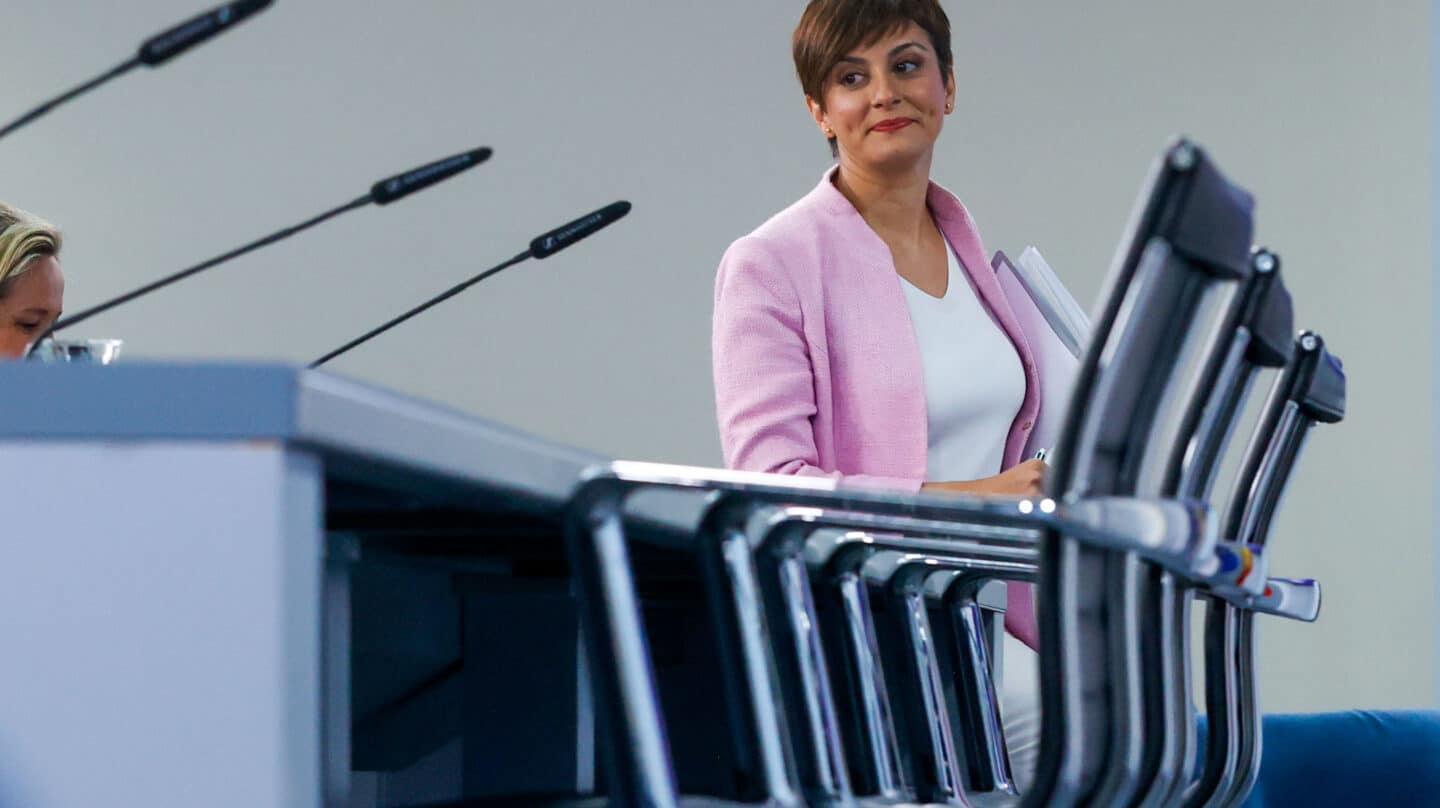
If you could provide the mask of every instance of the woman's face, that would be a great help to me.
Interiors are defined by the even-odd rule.
[[[7,292],[0,300],[0,358],[18,358],[23,356],[31,343],[47,330],[59,316],[63,305],[64,279],[58,261],[53,257],[45,256],[35,260],[28,269],[11,281]]]
[[[904,167],[928,156],[943,126],[944,116],[954,107],[954,74],[943,75],[926,30],[912,22],[908,27],[844,56],[831,70],[824,83],[823,104],[807,97],[812,114],[826,137],[837,137],[842,160],[879,169]]]

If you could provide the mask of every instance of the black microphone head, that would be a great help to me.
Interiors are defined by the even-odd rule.
[[[632,205],[627,201],[618,201],[535,238],[530,245],[530,255],[540,260],[564,249],[622,218],[630,212]]]
[[[487,161],[494,152],[490,148],[482,147],[446,158],[389,178],[381,180],[372,186],[371,193],[375,204],[386,205],[451,177]]]
[[[137,58],[140,62],[152,67],[161,64],[198,45],[272,5],[273,0],[235,0],[187,20],[147,40],[140,46]]]

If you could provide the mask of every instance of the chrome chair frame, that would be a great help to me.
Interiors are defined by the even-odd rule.
[[[826,680],[824,654],[816,627],[822,623],[798,559],[800,546],[836,600],[840,638],[830,642],[832,656],[843,660],[850,675],[837,684],[855,707],[850,721],[852,742],[846,745],[862,793],[898,800],[907,796],[944,802],[962,798],[955,744],[965,745],[965,780],[1006,783],[1003,746],[997,751],[990,740],[1000,740],[993,698],[974,706],[969,714],[982,720],[957,722],[968,729],[990,727],[983,742],[951,729],[940,692],[953,682],[941,677],[931,646],[933,637],[915,591],[899,627],[910,640],[901,658],[914,661],[902,675],[909,686],[887,687],[876,641],[877,632],[863,577],[874,578],[871,556],[897,550],[924,564],[969,572],[975,584],[994,579],[1031,580],[1034,576],[1034,535],[1021,535],[1011,528],[923,522],[799,507],[762,508],[752,519],[751,539],[759,548],[761,587],[780,587],[770,599],[772,621],[786,634],[775,643],[783,682],[791,683],[788,704],[806,704],[805,712],[792,715],[792,725],[809,728],[810,740],[799,756],[819,768],[838,768],[836,717],[820,710],[816,693]],[[1259,592],[1259,587],[1237,583],[1256,569],[1254,562],[1226,564],[1224,558],[1239,558],[1244,549],[1215,544],[1208,531],[1190,528],[1201,523],[1204,512],[1193,505],[1112,500],[1083,503],[1068,509],[1074,532],[1083,532],[1083,525],[1134,525],[1121,531],[1165,564],[1222,592]],[[900,715],[910,717],[910,756],[897,753],[891,692],[899,693]],[[1193,547],[1184,549],[1162,537],[1193,532]],[[990,686],[983,662],[975,662],[970,681]],[[827,527],[853,529],[844,535],[810,538]],[[983,549],[956,542],[957,538],[991,542]],[[1252,580],[1264,580],[1262,564]],[[901,757],[913,758],[910,766],[902,766]],[[1017,510],[1032,504],[1018,501]]]
[[[831,517],[822,523],[815,517],[798,529],[814,531],[819,525],[877,532],[851,533],[806,543],[806,557],[813,574],[825,582],[844,630],[830,645],[847,664],[837,688],[848,691],[849,703],[868,707],[868,713],[857,716],[851,752],[860,787],[870,794],[896,796],[912,789],[917,799],[939,801],[958,799],[961,788],[950,727],[935,725],[943,713],[938,690],[931,684],[939,675],[930,656],[917,651],[899,654],[899,658],[925,660],[904,672],[910,687],[886,688],[882,673],[868,661],[881,658],[874,618],[862,572],[871,555],[888,549],[923,555],[964,568],[982,561],[953,544],[916,539],[914,532],[899,524],[874,526]],[[1070,517],[1072,534],[1083,535],[1087,527],[1124,525],[1115,531],[1129,538],[1124,545],[1105,539],[1101,530],[1090,539],[1093,543],[1140,554],[1174,569],[1188,571],[1205,565],[1217,546],[1203,509],[1192,503],[1105,498],[1061,507],[1042,499],[1038,508]],[[1036,535],[1016,536],[1013,531],[996,533],[996,537],[1025,542],[1024,568],[977,569],[980,579],[1032,580]],[[875,745],[895,732],[885,725],[887,716],[898,716],[909,729],[903,754]],[[917,619],[896,625],[913,639],[932,635]],[[805,520],[805,516],[775,516],[776,522]],[[899,781],[895,771],[910,772],[914,782]],[[897,712],[890,705],[892,692],[898,694],[901,710]],[[1035,508],[1029,501],[1021,500],[1017,509]],[[903,536],[884,534],[881,530],[907,533]],[[897,767],[901,758],[909,759],[909,765]],[[853,755],[857,747],[864,750],[857,760]],[[940,526],[946,531],[954,532],[958,526]],[[762,540],[762,546],[777,547]]]
[[[791,683],[791,704],[805,704],[807,715],[794,719],[813,728],[823,725],[833,729],[826,738],[814,738],[808,748],[813,749],[822,741],[828,743],[829,755],[811,754],[849,766],[863,795],[892,800],[908,799],[917,787],[930,800],[953,801],[962,793],[956,781],[948,727],[928,737],[919,769],[902,765],[890,696],[863,583],[854,570],[837,583],[839,620],[828,638],[821,636],[822,619],[814,598],[806,558],[816,555],[807,542],[815,532],[828,530],[885,531],[877,535],[851,532],[834,540],[837,547],[854,541],[864,554],[886,546],[902,546],[912,551],[963,555],[968,562],[999,575],[1023,565],[1033,568],[1033,540],[1024,537],[1033,530],[890,518],[801,507],[772,506],[756,510],[750,528],[763,588],[770,589],[771,614],[786,632],[774,646],[784,682]],[[826,718],[813,715],[818,705],[805,692],[815,693],[818,685],[829,695],[838,687],[853,707],[842,721],[832,694]],[[835,669],[824,660],[838,654],[850,675],[834,681]],[[848,734],[852,741],[845,744],[841,734]]]
[[[983,523],[930,521],[817,508],[757,506],[750,514],[748,532],[757,552],[761,588],[781,587],[768,598],[774,623],[789,631],[788,642],[776,643],[782,682],[790,685],[790,705],[806,704],[805,714],[792,714],[792,725],[810,728],[799,736],[799,759],[828,784],[837,780],[827,772],[836,765],[833,734],[828,738],[819,728],[836,726],[835,718],[816,712],[814,689],[796,683],[825,681],[819,635],[802,629],[822,625],[804,570],[801,551],[811,565],[836,569],[841,635],[830,640],[831,652],[852,663],[841,667],[852,675],[840,684],[850,703],[859,706],[843,724],[851,728],[852,743],[845,745],[861,793],[886,799],[915,798],[940,802],[964,800],[957,778],[950,728],[933,728],[925,719],[943,714],[932,687],[917,699],[904,698],[901,713],[919,733],[907,748],[910,765],[902,765],[893,720],[895,714],[874,644],[875,630],[859,569],[865,557],[886,547],[960,558],[959,562],[987,569],[992,577],[1002,577],[1022,562],[1033,568],[1035,528],[1044,523],[1102,545],[1132,548],[1178,566],[1192,564],[1215,545],[1202,512],[1189,504],[1164,502],[1096,501],[1060,508],[1048,500],[986,498],[991,515]],[[807,537],[826,528],[873,532],[844,534],[821,548]],[[833,790],[819,788],[824,799],[834,799]]]
[[[1307,382],[1297,384],[1292,377],[1306,371],[1288,367],[1270,401],[1249,453],[1254,456],[1258,447],[1266,447],[1261,457],[1288,458],[1288,464],[1256,459],[1249,463],[1250,472],[1242,477],[1230,509],[1230,523],[1258,525],[1257,509],[1264,511],[1266,525],[1283,490],[1306,428],[1315,422],[1297,418],[1303,404],[1288,398],[1308,399],[1315,416],[1337,421],[1344,408],[1333,403],[1343,391],[1343,377],[1321,378],[1327,390],[1312,396]],[[1263,534],[1254,527],[1242,533],[1252,544],[1221,542],[1216,547],[1221,569],[1198,586],[1182,575],[1180,582],[1205,596],[1232,617],[1259,612],[1304,621],[1317,619],[1320,603],[1320,586],[1313,581],[1268,578]],[[1191,790],[1190,800],[1208,800],[1214,792],[1200,796],[1200,785],[1215,777],[1215,760],[1228,761],[1232,771],[1221,781],[1227,790],[1234,784],[1241,747],[1252,761],[1259,751],[1251,737],[1258,733],[1258,708],[1245,710],[1250,725],[1226,731],[1227,719],[1232,727],[1237,719],[1241,688],[1236,655],[1240,642],[1232,626],[1220,635],[1212,629],[1206,664],[1211,669],[1210,712],[1218,729],[1212,737],[1206,774]],[[1312,334],[1304,336],[1292,364],[1297,367],[1327,367],[1329,362],[1314,353],[1324,348]],[[996,771],[1008,772],[1003,747],[992,742],[988,749]],[[968,726],[984,735],[990,722],[981,719]],[[1212,671],[1229,662],[1229,673],[1223,679]],[[1221,700],[1216,702],[1214,684],[1225,683]],[[1226,805],[1243,801],[1244,793],[1228,796]],[[917,582],[889,585],[913,592]],[[964,666],[956,674],[965,675]],[[1228,405],[1227,412],[1239,404]]]
[[[1188,536],[1161,541],[1150,535],[1131,537],[1068,516],[1046,500],[989,500],[927,495],[906,496],[861,490],[834,491],[830,481],[655,464],[616,462],[590,469],[572,495],[564,526],[597,710],[606,743],[602,742],[611,796],[623,804],[669,806],[678,798],[626,544],[624,513],[626,500],[640,487],[686,489],[736,495],[709,508],[698,535],[683,548],[700,552],[724,659],[727,699],[737,728],[731,735],[743,800],[775,805],[799,805],[804,799],[784,723],[780,722],[774,669],[767,654],[769,631],[756,593],[754,560],[744,527],[757,504],[811,505],[884,516],[1041,530],[1116,547],[1189,546]],[[1193,530],[1197,521],[1189,519],[1184,526]]]
[[[921,718],[939,713],[935,699],[905,702],[912,726],[925,731],[911,746],[917,760],[903,767],[897,748],[890,693],[876,664],[875,630],[859,570],[867,556],[885,548],[960,557],[967,563],[989,563],[991,572],[1003,573],[1018,561],[1033,561],[1036,517],[1058,524],[1068,522],[1067,531],[1113,547],[1118,543],[1106,535],[1106,525],[1127,525],[1114,531],[1129,537],[1124,544],[1178,565],[1187,565],[1214,546],[1213,538],[1204,528],[1206,521],[1194,507],[1179,503],[1089,502],[1060,510],[1050,501],[1012,500],[1008,506],[1014,526],[934,523],[803,508],[774,509],[762,514],[750,533],[770,574],[762,574],[762,585],[778,585],[782,578],[799,582],[802,550],[812,567],[831,569],[840,624],[846,629],[830,642],[832,653],[851,663],[842,668],[851,674],[837,685],[857,708],[845,724],[851,728],[852,743],[845,745],[861,793],[899,800],[914,788],[919,799],[955,800],[959,792],[949,731],[932,730]],[[819,613],[794,616],[802,600],[792,595],[784,607],[792,617],[779,619],[782,623],[816,625]],[[808,539],[811,533],[826,528],[871,531],[836,537],[823,548]],[[958,538],[982,539],[996,546],[979,553],[954,542]],[[791,682],[818,674],[797,671],[794,663],[785,664]],[[790,658],[800,657],[806,647],[797,638]],[[1006,508],[1005,500],[988,499],[994,508]]]
[[[1203,774],[1186,795],[1186,807],[1240,805],[1253,788],[1258,771],[1262,740],[1254,655],[1254,617],[1256,613],[1276,615],[1309,622],[1319,617],[1320,587],[1314,581],[1274,579],[1263,593],[1242,604],[1211,599],[1207,602],[1206,633],[1206,701],[1210,727]],[[1344,419],[1345,379],[1339,360],[1327,352],[1323,338],[1312,332],[1302,332],[1295,342],[1294,358],[1274,383],[1263,414],[1236,479],[1224,522],[1231,536],[1262,547],[1266,544],[1273,518],[1309,431],[1318,423],[1336,423]]]
[[[1230,301],[1216,331],[1206,337],[1201,372],[1195,376],[1190,411],[1179,421],[1183,424],[1156,476],[1143,480],[1145,493],[1209,500],[1216,471],[1259,368],[1283,366],[1290,358],[1294,308],[1281,276],[1279,258],[1262,248],[1250,254],[1250,274]],[[1196,744],[1190,640],[1192,594],[1187,581],[1163,570],[1151,570],[1136,595],[1142,610],[1141,652],[1148,692],[1159,697],[1146,700],[1148,735],[1165,739],[1143,761],[1138,795],[1132,804],[1149,808],[1176,804],[1190,782],[1189,771]]]
[[[939,714],[944,705],[938,694],[941,686],[951,684],[950,722],[931,720],[914,744],[945,730],[955,733],[951,748],[957,750],[958,774],[968,786],[964,791],[969,798],[982,794],[1017,795],[1004,738],[993,669],[974,600],[981,587],[994,580],[1034,581],[1040,571],[1033,561],[1016,561],[999,568],[959,554],[887,550],[868,556],[860,570],[862,577],[885,593],[901,635],[906,679],[893,686],[902,701],[919,702],[910,709],[915,717]],[[1266,574],[1265,559],[1240,546],[1222,542],[1215,545],[1212,563],[1200,563],[1179,577],[1188,585],[1225,598],[1240,600],[1263,593]],[[936,630],[929,615],[930,597],[941,601],[949,618]],[[953,641],[949,665],[941,663],[945,640]],[[937,589],[933,579],[944,576],[943,585]],[[874,622],[867,615],[855,622]],[[856,604],[857,610],[867,607],[864,601]]]
[[[1218,345],[1232,333],[1226,326],[1243,282],[1250,276],[1251,202],[1249,195],[1226,180],[1198,147],[1182,140],[1169,149],[1152,174],[1110,277],[1091,341],[1077,374],[1072,398],[1090,405],[1068,411],[1046,488],[1066,502],[1101,496],[1143,496],[1156,489],[1174,449],[1189,443],[1198,431],[1206,389],[1194,383],[1213,374]],[[1155,737],[1180,689],[1155,672],[1173,667],[1173,660],[1157,665],[1141,634],[1143,585],[1157,567],[1135,555],[1088,547],[1056,534],[1043,540],[1038,618],[1040,618],[1042,699],[1039,767],[1025,805],[1129,805],[1148,788],[1147,773],[1179,755],[1171,735]],[[1165,651],[1175,648],[1174,627],[1160,621],[1158,641],[1147,645]],[[1184,372],[1189,365],[1199,365],[1201,372]]]

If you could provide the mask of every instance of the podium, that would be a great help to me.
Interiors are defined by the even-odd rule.
[[[426,780],[449,790],[415,799],[594,785],[594,732],[559,526],[559,513],[585,468],[605,458],[341,377],[279,364],[136,363],[112,366],[0,365],[0,761],[0,805],[290,806],[379,804],[396,801],[394,789],[361,772],[395,772],[451,749]],[[683,526],[690,512],[678,505],[655,519]]]

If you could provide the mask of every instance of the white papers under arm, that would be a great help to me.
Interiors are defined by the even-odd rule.
[[[1044,279],[1032,279],[1037,289],[1033,291],[1021,280],[1022,274],[1002,252],[995,255],[992,265],[996,272],[996,278],[1028,346],[1039,382],[1040,406],[1038,417],[1024,447],[1023,457],[1031,457],[1040,449],[1051,449],[1056,446],[1079,363],[1076,349],[1066,344],[1059,333],[1064,326],[1059,316],[1047,317],[1036,301],[1055,298],[1056,293],[1044,287]],[[1077,344],[1084,345],[1083,338]]]
[[[1074,356],[1079,358],[1089,338],[1090,324],[1088,316],[1038,251],[1032,246],[1025,249],[1013,264],[1016,277],[1056,334]]]

